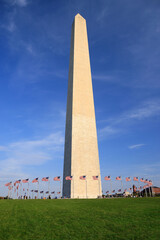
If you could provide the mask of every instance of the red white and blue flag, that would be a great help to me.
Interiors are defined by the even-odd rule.
[[[57,192],[57,194],[60,194],[62,192]]]
[[[35,190],[33,191],[38,193],[38,190]]]
[[[66,176],[65,180],[72,180],[73,176]]]
[[[40,193],[43,193],[45,191],[40,191]]]
[[[124,192],[128,191],[127,190],[127,189],[128,188],[124,189]]]
[[[55,191],[54,191],[52,192],[51,193],[51,194],[55,194]]]
[[[6,182],[5,186],[9,186],[13,183],[11,182],[7,183]]]
[[[145,178],[144,183],[148,183],[148,179],[146,179]]]
[[[82,180],[86,180],[86,176],[84,175],[85,176],[80,176],[81,181]]]
[[[118,189],[118,192],[121,192],[121,189]]]
[[[53,180],[56,181],[60,181],[60,176],[57,176],[56,178],[55,176]]]
[[[126,177],[126,181],[131,181],[131,178],[130,177]]]
[[[38,181],[39,178],[34,178],[36,179],[32,180],[32,184],[33,183],[39,182]]]
[[[42,181],[49,181],[49,177],[44,177],[43,176]]]
[[[138,177],[134,177],[133,179],[134,181],[138,181]]]
[[[49,194],[49,191],[46,191],[46,194]]]
[[[111,192],[114,193],[116,191],[114,190]]]
[[[109,191],[106,191],[106,193],[109,193]]]
[[[111,177],[109,176],[105,176],[105,178],[103,179],[107,180],[111,180]]]
[[[116,180],[122,180],[121,177],[122,176],[118,176],[117,178],[116,176]]]
[[[93,180],[98,180],[99,178],[99,176],[92,176]]]
[[[21,180],[20,179],[15,182],[16,183],[21,183]]]
[[[29,179],[25,179],[21,181],[24,183],[28,183],[29,181]]]

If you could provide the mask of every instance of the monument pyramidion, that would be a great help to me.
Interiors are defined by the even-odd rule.
[[[93,94],[91,73],[89,52],[86,21],[80,14],[77,14],[74,19],[72,26],[71,40],[70,57],[69,70],[68,87],[67,108],[66,117],[65,140],[64,162],[63,177],[63,197],[72,198],[95,198],[102,196],[101,181],[98,150],[97,135],[95,116],[95,112]]]

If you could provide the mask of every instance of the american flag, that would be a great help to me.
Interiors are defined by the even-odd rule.
[[[117,178],[116,176],[116,180],[122,180],[121,177],[122,176],[118,176]]]
[[[92,176],[93,180],[98,180],[99,178],[99,176]]]
[[[23,191],[25,191],[25,188],[23,188]]]
[[[106,191],[106,193],[109,193],[109,191]]]
[[[118,189],[118,192],[121,192],[121,189]]]
[[[82,180],[86,180],[86,176],[84,175],[85,176],[80,176],[81,181]]]
[[[71,176],[66,176],[66,178],[64,179],[68,180],[72,180],[73,177]]]
[[[126,177],[126,181],[131,181],[131,178],[130,177]]]
[[[31,190],[31,192],[34,192],[34,190]]]
[[[127,189],[128,188],[124,189],[124,192],[128,191],[127,190]]]
[[[111,192],[114,193],[116,191],[114,190]]]
[[[45,191],[40,191],[40,193],[43,193]]]
[[[38,190],[35,190],[33,191],[38,193]]]
[[[140,181],[143,182],[145,181],[144,178],[141,178]]]
[[[109,176],[105,176],[105,178],[103,179],[107,180],[111,180],[111,177]]]
[[[28,183],[29,181],[29,179],[25,179],[21,181],[24,183]]]
[[[48,181],[49,179],[49,177],[44,177],[43,176],[42,181]]]
[[[51,193],[51,194],[55,194],[55,191],[54,191],[52,192]]]
[[[53,180],[56,181],[60,181],[60,176],[57,176],[56,178],[55,176]]]
[[[134,181],[138,181],[138,177],[134,177],[133,179]]]
[[[144,183],[148,183],[148,179],[146,179],[145,178]]]
[[[11,182],[7,183],[6,182],[5,186],[9,186],[13,183]]]
[[[62,192],[57,192],[57,194],[60,194]]]
[[[21,183],[21,180],[20,179],[15,182],[17,183]]]
[[[46,191],[46,194],[49,194],[49,191]]]
[[[36,179],[32,180],[32,184],[33,183],[39,182],[38,181],[39,178],[34,178]]]

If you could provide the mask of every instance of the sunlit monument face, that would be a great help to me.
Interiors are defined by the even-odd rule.
[[[91,73],[87,34],[86,21],[80,14],[77,14],[72,25],[70,59],[69,70],[68,91],[66,121],[65,144],[64,162],[63,185],[63,196],[71,198],[96,198],[102,195],[98,148],[97,141],[97,135],[95,118],[95,114],[93,94]],[[72,179],[66,180],[66,176],[72,176]]]

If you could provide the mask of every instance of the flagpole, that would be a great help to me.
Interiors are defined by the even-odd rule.
[[[61,178],[60,180],[60,194],[61,192]]]
[[[13,185],[13,200],[14,198],[14,194],[15,196],[14,191],[14,182]]]
[[[29,180],[28,182],[28,193],[27,194],[29,200]]]
[[[38,180],[38,188],[37,199],[39,199],[39,177]]]
[[[49,191],[48,197],[49,199],[50,193],[50,178],[49,176],[48,187],[48,193]]]
[[[86,179],[86,199],[87,197],[87,177]]]
[[[110,183],[111,195],[112,193],[112,181],[110,179]]]
[[[121,180],[121,187],[123,193],[123,187],[122,178]]]
[[[149,192],[150,198],[151,196],[150,185],[149,187]]]
[[[22,190],[22,182],[20,182],[20,198],[21,200]]]
[[[8,189],[8,200],[9,198],[9,187]]]

